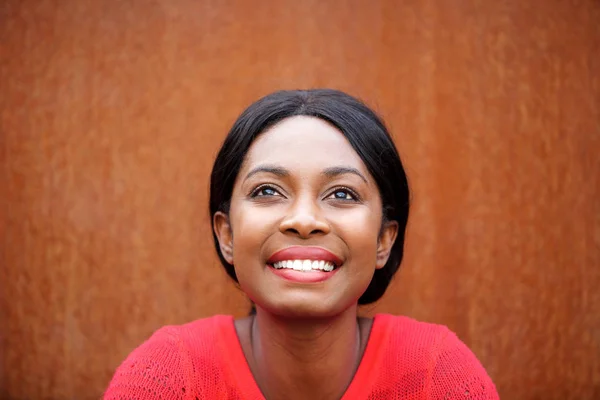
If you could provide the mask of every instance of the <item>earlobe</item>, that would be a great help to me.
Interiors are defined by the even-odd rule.
[[[395,221],[390,221],[385,223],[380,234],[378,244],[376,265],[376,269],[380,269],[384,267],[388,260],[392,248],[397,236],[398,230],[398,223]]]
[[[224,213],[219,211],[214,214],[213,219],[213,226],[214,232],[219,242],[220,249],[224,259],[229,263],[233,265],[233,238],[232,231],[228,215]]]

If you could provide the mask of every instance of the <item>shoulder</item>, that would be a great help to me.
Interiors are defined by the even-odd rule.
[[[395,316],[387,314],[377,314],[375,318],[374,326],[379,330],[387,332],[387,344],[392,347],[402,351],[418,351],[424,354],[433,352],[450,332],[446,326],[431,323],[423,322],[404,316]]]
[[[423,322],[404,316],[395,316],[387,314],[376,314],[371,334],[385,363],[398,366],[396,372],[409,375],[420,374],[428,368],[449,331],[445,326]]]
[[[430,390],[433,398],[455,398],[485,400],[495,400],[499,399],[496,387],[483,366],[472,351],[460,340],[454,332],[448,330],[446,334],[436,350],[434,362],[431,373]]]
[[[384,341],[386,364],[396,366],[396,376],[403,387],[414,385],[422,388],[433,399],[443,399],[447,398],[460,399],[494,400],[499,398],[495,386],[482,365],[470,349],[446,326],[418,321],[407,317],[382,314],[375,317],[379,326],[387,331],[387,339]]]
[[[141,398],[151,398],[150,394],[162,399],[177,399],[184,398],[187,393],[193,392],[196,385],[197,377],[194,371],[198,357],[204,358],[200,363],[207,363],[214,355],[211,350],[214,346],[214,339],[227,324],[231,323],[232,317],[228,316],[217,316],[209,318],[201,319],[186,324],[165,326],[156,331],[152,336],[130,353],[123,363],[118,367],[104,395],[104,399]]]

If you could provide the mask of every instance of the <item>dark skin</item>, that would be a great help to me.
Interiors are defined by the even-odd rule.
[[[343,135],[333,126],[317,118],[299,116],[286,119],[259,136],[249,149],[234,186],[229,215],[219,212],[214,215],[214,226],[225,260],[234,265],[240,286],[257,306],[256,316],[235,321],[236,330],[251,371],[260,389],[267,399],[340,399],[354,377],[367,343],[372,323],[371,319],[357,318],[358,299],[369,285],[375,270],[385,265],[397,234],[397,222],[383,222],[381,198],[376,184],[363,162]],[[331,278],[319,283],[292,282],[275,274],[266,261],[273,253],[289,246],[319,246],[336,255],[343,261]]]

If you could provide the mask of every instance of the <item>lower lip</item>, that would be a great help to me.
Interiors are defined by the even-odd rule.
[[[331,278],[337,272],[338,268],[337,268],[332,271],[328,272],[320,271],[321,270],[313,271],[315,270],[307,271],[301,271],[285,268],[277,269],[269,265],[269,269],[275,274],[287,280],[300,283],[316,283],[325,281]]]

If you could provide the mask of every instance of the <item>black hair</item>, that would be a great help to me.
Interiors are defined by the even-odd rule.
[[[384,293],[400,265],[403,255],[405,233],[409,210],[409,189],[406,175],[398,153],[384,123],[377,114],[359,100],[345,93],[330,89],[279,91],[265,96],[249,106],[237,119],[228,134],[216,158],[211,175],[209,207],[212,225],[214,214],[219,211],[228,214],[234,184],[249,148],[258,135],[284,119],[295,116],[312,116],[326,121],[338,129],[343,134],[362,160],[378,185],[382,201],[384,221],[396,221],[398,225],[397,237],[384,267],[376,270],[369,286],[359,300],[358,304],[367,304],[377,301]],[[229,276],[237,282],[234,267],[224,259],[213,227],[214,243],[221,262]]]

